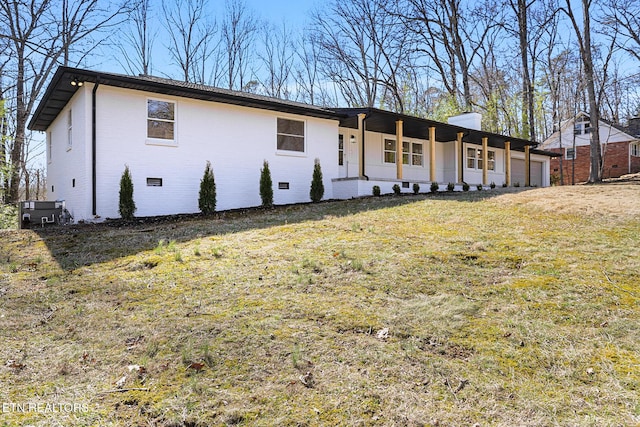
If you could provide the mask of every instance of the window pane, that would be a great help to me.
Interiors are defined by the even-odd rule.
[[[403,161],[403,164],[409,164],[409,154],[407,153],[403,153],[402,157]]]
[[[285,119],[277,118],[277,133],[280,134],[295,135],[303,137],[304,135],[304,122],[300,121]]]
[[[396,147],[396,142],[395,140],[385,139],[384,144],[384,150],[387,151],[394,151],[395,153]]]
[[[384,155],[384,159],[385,163],[395,163],[395,155],[396,153],[392,151],[385,151]]]
[[[413,154],[412,159],[412,165],[417,166],[422,166],[423,162],[422,161],[422,155],[420,154]]]
[[[338,164],[339,166],[343,166],[344,164],[344,153],[343,151],[339,151],[338,154]]]
[[[344,135],[340,134],[339,137],[339,150],[343,150],[344,148]]]
[[[285,135],[277,135],[277,150],[286,150],[291,151],[304,152],[304,137]]]
[[[476,149],[472,148],[467,148],[467,157],[470,159],[474,159],[476,156]]]
[[[161,101],[155,100],[148,100],[148,117],[150,118],[168,120],[174,120],[174,103],[170,102]]]
[[[174,138],[174,123],[170,122],[154,120],[148,120],[148,137],[153,138],[173,140]]]
[[[422,154],[422,144],[414,143],[412,145],[413,154]]]
[[[467,161],[467,168],[471,169],[475,169],[475,159],[471,158],[468,158]]]

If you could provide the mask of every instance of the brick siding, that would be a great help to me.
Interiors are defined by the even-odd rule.
[[[640,172],[640,157],[631,157],[631,171],[629,171],[629,142],[607,143],[606,150],[603,154],[604,160],[604,166],[602,178],[617,178],[630,172],[635,173]],[[576,149],[576,157],[575,161],[563,158],[564,184],[571,184],[573,176],[576,183],[585,182],[589,180],[590,164],[590,146],[578,146]],[[550,167],[552,175],[560,177],[560,158],[551,159]],[[564,156],[565,149],[548,149]]]

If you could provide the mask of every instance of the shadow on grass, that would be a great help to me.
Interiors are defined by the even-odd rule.
[[[163,241],[181,243],[212,236],[220,236],[252,230],[326,219],[333,217],[343,217],[365,212],[410,204],[423,201],[450,200],[462,202],[475,202],[485,200],[507,193],[527,190],[522,188],[500,189],[487,191],[453,192],[446,192],[422,194],[388,195],[380,197],[367,197],[349,200],[277,206],[271,209],[253,208],[220,212],[209,216],[193,214],[141,218],[137,218],[131,221],[111,220],[95,224],[81,224],[66,226],[51,226],[33,229],[42,239],[57,264],[65,271],[71,271],[77,268],[105,262],[154,249]]]

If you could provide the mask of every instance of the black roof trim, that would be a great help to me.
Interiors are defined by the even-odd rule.
[[[131,76],[66,67],[59,67],[52,79],[43,97],[35,111],[28,125],[30,130],[45,131],[79,88],[70,84],[73,80],[123,88],[138,90],[166,95],[183,97],[223,103],[314,117],[338,120],[340,116],[333,110],[292,101],[278,99],[260,95],[189,83],[168,79],[150,76]]]
[[[334,110],[344,116],[339,126],[353,128],[357,127],[357,121],[355,117],[359,114],[366,114],[365,129],[372,131],[395,135],[395,120],[403,120],[403,136],[424,139],[428,139],[428,127],[436,127],[436,141],[444,142],[455,141],[459,132],[464,133],[463,142],[482,145],[482,138],[487,137],[489,147],[505,149],[505,142],[510,141],[512,150],[523,151],[525,146],[533,148],[537,147],[538,143],[524,139],[467,128],[422,118],[387,111],[374,108],[342,108]],[[551,153],[540,150],[532,150],[531,153],[545,155],[551,155]]]

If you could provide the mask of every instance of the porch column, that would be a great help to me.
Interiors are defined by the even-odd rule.
[[[482,175],[482,184],[487,186],[488,182],[488,138],[483,136],[482,141],[482,149],[483,157],[482,161],[483,165],[482,166],[483,170]]]
[[[396,159],[397,179],[401,180],[403,176],[403,161],[402,157],[403,153],[403,120],[396,120]]]
[[[530,147],[531,146],[527,145],[524,147],[525,151],[525,187],[529,187],[530,185]]]
[[[360,159],[358,163],[359,165],[359,177],[362,178],[364,177],[364,165],[365,159],[364,150],[365,146],[364,135],[365,132],[363,128],[364,119],[367,114],[361,113],[358,116],[358,129],[359,137],[358,135],[359,143],[359,157]]]
[[[436,144],[435,135],[436,128],[434,127],[429,127],[429,135],[430,169],[430,181],[435,183],[436,179],[436,149],[435,142]]]
[[[458,177],[457,182],[461,183],[464,179],[463,173],[464,161],[463,148],[463,144],[462,140],[464,133],[462,132],[458,132],[457,135],[456,151],[456,155],[458,160],[457,171],[458,169]]]
[[[510,141],[506,141],[505,144],[505,182],[507,186],[511,186],[511,156]]]

